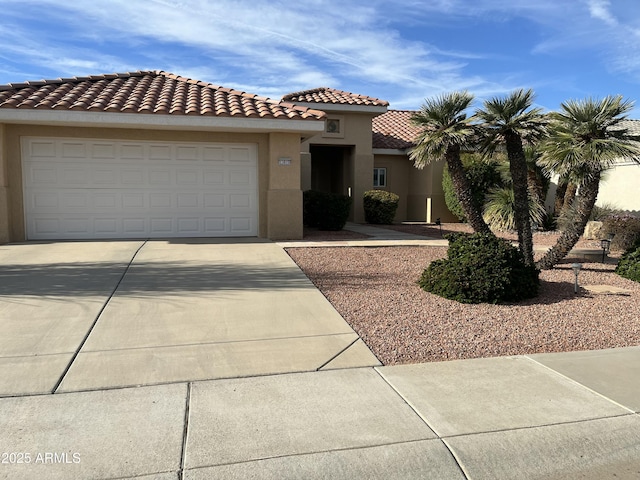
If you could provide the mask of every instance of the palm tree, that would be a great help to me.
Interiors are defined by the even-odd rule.
[[[459,201],[470,224],[475,232],[491,233],[489,227],[483,219],[481,209],[473,200],[472,190],[461,160],[461,153],[462,149],[471,145],[476,137],[476,130],[465,113],[473,101],[473,96],[467,92],[451,92],[425,101],[420,110],[412,118],[413,123],[423,129],[416,139],[416,144],[410,153],[410,158],[417,168],[422,168],[434,161],[444,159]]]
[[[481,120],[486,136],[484,147],[485,152],[491,152],[499,145],[504,143],[506,147],[514,193],[514,206],[515,222],[518,235],[519,247],[523,254],[527,265],[533,265],[533,238],[529,210],[528,171],[526,158],[524,150],[524,143],[534,143],[545,136],[547,121],[539,109],[531,109],[534,97],[533,91],[520,89],[515,91],[503,98],[494,98],[484,102],[484,108],[476,111],[476,117]]]
[[[536,265],[542,269],[550,269],[567,255],[583,233],[596,201],[602,172],[619,160],[632,160],[640,164],[640,137],[631,135],[621,124],[626,115],[633,107],[633,103],[618,96],[608,96],[601,100],[589,98],[581,101],[570,100],[561,105],[561,110],[553,115],[552,134],[543,146],[543,155],[540,162],[546,168],[565,178],[580,179],[578,193],[571,206],[571,222],[566,222],[558,241]]]

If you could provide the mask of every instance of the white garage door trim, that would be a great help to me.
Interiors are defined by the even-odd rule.
[[[258,236],[257,146],[253,144],[189,143],[60,138],[24,137],[22,143],[23,184],[26,237],[30,240],[66,239]]]

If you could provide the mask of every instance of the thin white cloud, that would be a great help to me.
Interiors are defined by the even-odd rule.
[[[610,11],[611,4],[609,0],[588,0],[587,4],[589,9],[590,15],[594,18],[604,21],[607,25],[611,26],[615,26],[619,23]]]
[[[57,0],[37,0],[37,4],[57,13],[67,24],[68,35],[94,42],[98,39],[127,42],[173,44],[174,51],[181,45],[187,50],[196,49],[203,64],[208,60],[246,72],[248,84],[256,84],[257,79],[268,79],[264,87],[275,90],[275,86],[302,88],[313,82],[339,87],[347,79],[366,79],[371,82],[392,85],[416,85],[433,84],[452,85],[468,83],[464,78],[464,63],[458,61],[474,57],[464,52],[449,53],[419,42],[409,42],[396,30],[386,27],[380,8],[368,2],[352,2],[347,10],[330,8],[327,2],[319,0],[301,3],[216,0],[194,0],[187,3],[167,0],[94,0],[90,2],[71,2],[62,4]],[[76,51],[78,66],[97,66],[100,62],[91,60],[90,52]],[[176,52],[164,53],[160,50],[145,54],[149,58],[163,59],[166,54],[172,65],[179,65],[175,58]],[[58,66],[65,69],[73,67],[73,62],[59,62]],[[21,9],[32,0],[20,0]],[[33,61],[42,62],[41,56],[35,55]],[[222,81],[225,75],[217,75]]]

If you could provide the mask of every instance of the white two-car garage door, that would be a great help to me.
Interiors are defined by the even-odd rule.
[[[26,233],[28,239],[150,238],[181,237],[256,236],[258,219],[257,181],[257,153],[255,144],[188,143],[36,138],[23,138],[22,150]]]

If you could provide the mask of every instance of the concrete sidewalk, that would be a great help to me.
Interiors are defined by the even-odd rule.
[[[3,451],[21,455],[23,462],[0,463],[0,478],[14,479],[141,478],[155,479],[304,478],[528,479],[537,478],[639,478],[640,470],[640,347],[598,351],[495,358],[388,367],[373,367],[259,377],[175,383],[164,385],[0,399],[0,427]]]

